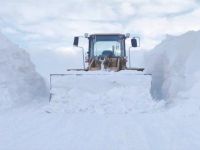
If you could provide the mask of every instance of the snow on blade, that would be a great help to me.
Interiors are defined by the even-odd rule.
[[[127,72],[119,72],[115,73],[113,72],[109,73],[96,71],[98,72],[92,72],[81,74],[74,73],[62,75],[51,75],[51,103],[52,107],[56,107],[65,111],[69,113],[88,112],[93,113],[127,113],[137,111],[144,111],[148,110],[153,103],[150,93],[151,81],[151,76],[137,73]]]

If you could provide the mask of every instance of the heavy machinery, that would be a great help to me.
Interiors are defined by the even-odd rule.
[[[130,34],[120,34],[113,33],[109,34],[86,34],[83,36],[78,36],[74,37],[73,45],[82,49],[83,63],[83,69],[67,69],[67,74],[50,74],[50,101],[53,107],[59,108],[63,107],[66,112],[74,113],[75,112],[107,112],[111,113],[116,112],[124,112],[131,111],[139,104],[138,99],[133,100],[136,94],[141,99],[145,100],[151,97],[149,91],[151,83],[151,77],[144,74],[144,68],[131,67],[130,59],[130,49],[133,47],[138,47],[140,44],[138,36],[131,39],[131,45],[129,48],[128,55],[127,57],[126,50],[126,39],[130,38]],[[79,45],[79,38],[84,38],[88,39],[88,50],[86,54],[85,53],[84,48]],[[129,62],[129,65],[126,63]]]
[[[138,43],[139,39],[135,37],[131,39],[131,46],[129,49],[129,67],[127,67],[127,62],[126,47],[125,42],[127,38],[130,38],[130,34],[118,34],[115,33],[111,34],[90,34],[92,35],[85,34],[85,36],[84,37],[88,39],[89,43],[87,55],[85,60],[83,47],[80,47],[83,51],[83,69],[84,71],[88,71],[105,70],[110,71],[131,70],[142,71],[145,69],[143,68],[131,68],[130,65],[130,48],[133,47],[138,47]],[[79,48],[79,38],[82,36],[76,37],[74,37],[74,41],[73,45]],[[85,67],[85,66],[85,62],[87,62],[89,66]],[[78,70],[76,69],[68,69],[68,71],[73,70]]]

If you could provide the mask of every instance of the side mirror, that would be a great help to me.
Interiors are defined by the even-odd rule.
[[[131,41],[132,48],[133,47],[138,47],[137,39],[136,38],[132,38]]]
[[[78,47],[79,39],[79,37],[74,37],[74,40],[73,45],[77,47]]]

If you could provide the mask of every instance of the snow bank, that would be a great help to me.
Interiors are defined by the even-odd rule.
[[[35,68],[30,59],[29,55],[22,49],[21,49],[16,45],[11,42],[7,39],[0,33],[0,87],[0,109],[4,108],[8,108],[15,105],[22,105],[31,101],[33,101],[33,99],[38,99],[43,97],[47,95],[47,89],[45,85],[45,83],[42,78],[35,70]]]
[[[184,34],[180,36],[167,36],[165,40],[148,53],[146,60],[146,67],[148,73],[152,73],[152,83],[151,92],[152,96],[156,99],[166,99],[171,100],[183,96],[188,98],[190,94],[185,92],[192,89],[196,85],[200,82],[199,78],[200,76],[200,31],[196,32],[192,31]],[[197,93],[197,91],[192,91]]]

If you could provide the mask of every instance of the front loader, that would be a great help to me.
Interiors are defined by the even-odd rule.
[[[50,74],[50,102],[56,105],[60,105],[66,109],[64,110],[71,113],[84,112],[122,112],[131,111],[135,107],[134,102],[134,98],[135,94],[139,95],[143,96],[150,95],[149,91],[151,83],[151,76],[147,75],[143,72],[144,68],[131,67],[130,59],[130,49],[136,47],[140,46],[139,39],[140,38],[134,37],[131,40],[131,47],[129,47],[128,56],[126,53],[126,39],[130,38],[130,34],[123,34],[113,33],[109,34],[92,34],[90,35],[86,34],[83,36],[78,36],[74,37],[73,45],[82,49],[83,61],[83,69],[67,69],[66,74]],[[84,48],[79,45],[79,38],[84,38],[88,39],[88,50],[86,54],[85,53]],[[117,106],[116,103],[121,103]],[[126,63],[129,62],[129,65]]]

